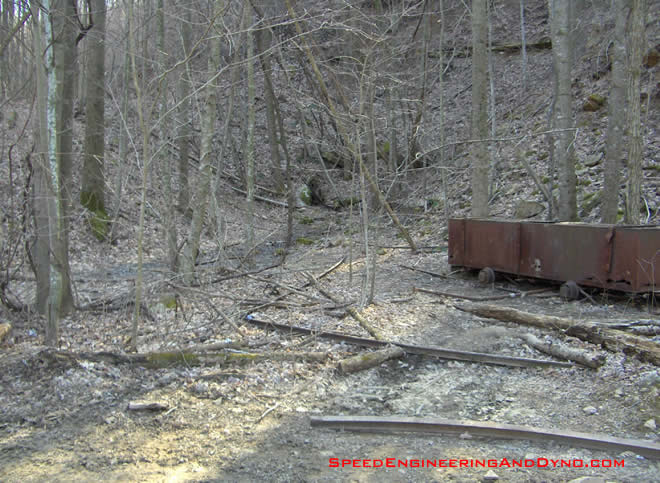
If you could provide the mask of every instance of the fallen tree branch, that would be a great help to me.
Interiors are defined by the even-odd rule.
[[[271,301],[266,302],[251,309],[244,315],[246,316],[256,311],[272,305],[280,301],[295,292],[287,289],[287,293],[282,294],[277,297]],[[316,278],[319,280],[325,277],[331,273],[344,263],[345,257],[343,258],[327,269],[321,274]],[[309,281],[294,290],[299,291],[311,285],[313,282]]]
[[[473,296],[460,294],[456,294],[447,292],[430,290],[416,287],[413,287],[413,292],[420,292],[439,296],[448,297],[473,301],[490,301],[517,298],[525,298],[526,296],[538,294],[548,291],[548,288],[535,289],[524,292],[511,292],[504,295],[480,296]]]
[[[263,420],[268,414],[277,408],[280,404],[278,401],[274,406],[268,408],[255,422],[255,424],[257,424]]]
[[[263,272],[271,269],[276,268],[282,264],[279,261],[278,263],[258,269],[253,270],[253,271],[237,273],[229,276],[226,276],[211,280],[208,284],[213,284],[233,279],[238,278],[245,277]],[[187,288],[187,286],[175,286],[178,288]]]
[[[390,345],[394,345],[403,349],[406,353],[430,356],[442,359],[482,363],[515,367],[574,367],[571,363],[515,357],[491,354],[455,350],[435,347],[427,347],[401,343],[371,339],[333,332],[323,331],[317,331],[302,327],[259,320],[251,316],[247,316],[245,320],[247,323],[261,327],[265,329],[271,328],[291,333],[300,333],[365,347],[381,348]]]
[[[445,274],[441,274],[436,272],[429,271],[415,267],[399,264],[399,267],[410,270],[415,271],[433,276],[434,277],[444,278],[448,278],[449,277]]]
[[[340,373],[344,374],[348,374],[357,372],[378,366],[384,362],[391,359],[400,358],[405,355],[405,351],[399,347],[393,346],[381,350],[360,354],[340,361],[337,366]]]
[[[558,343],[544,342],[532,334],[521,334],[519,337],[532,347],[542,352],[553,356],[562,359],[570,360],[594,369],[596,369],[605,363],[605,354],[593,354]]]
[[[413,292],[418,292],[430,294],[439,296],[448,297],[473,301],[489,301],[507,299],[521,297],[521,293],[510,293],[502,295],[482,296],[474,296],[459,294],[455,294],[446,292],[430,290],[416,287],[413,287]]]
[[[354,307],[348,307],[346,310],[360,325],[364,330],[368,332],[371,336],[377,340],[384,340],[384,337],[380,331],[374,327],[363,317],[359,313]],[[310,281],[321,294],[336,304],[341,305],[341,301],[323,289],[315,278],[310,274],[306,274]]]
[[[255,200],[261,201],[285,208],[288,208],[288,204],[277,200],[275,200],[258,195],[253,195]],[[227,183],[228,187],[233,190],[244,195],[247,195],[247,192],[232,185]]]
[[[166,403],[158,402],[134,402],[132,401],[128,403],[127,410],[134,411],[164,411],[170,408]]]
[[[259,353],[230,351],[214,352],[192,352],[184,351],[141,353],[143,354],[125,354],[106,352],[82,352],[78,353],[74,352],[50,349],[46,349],[39,354],[58,362],[74,362],[80,360],[84,360],[114,364],[132,364],[154,369],[183,365],[190,366],[236,364],[269,361],[292,361],[325,362],[330,354],[323,352],[277,352]]]
[[[628,334],[619,330],[606,328],[597,323],[580,321],[560,317],[536,314],[522,311],[509,307],[486,304],[463,303],[453,305],[456,309],[483,317],[549,329],[564,331],[568,335],[574,336],[586,341],[599,345],[613,352],[621,352],[634,356],[640,360],[660,366],[660,345],[652,341],[639,336]]]
[[[20,313],[22,312],[29,313],[34,310],[29,305],[23,303],[15,297],[10,297],[7,292],[8,288],[8,281],[4,281],[0,283],[0,303],[1,303],[10,310],[14,312]]]
[[[438,433],[465,434],[500,439],[509,439],[543,441],[553,441],[578,447],[590,448],[608,451],[612,453],[630,451],[651,459],[660,459],[660,444],[652,441],[631,439],[568,431],[561,431],[484,421],[461,421],[444,419],[407,418],[368,416],[326,416],[309,418],[311,426],[354,431]]]

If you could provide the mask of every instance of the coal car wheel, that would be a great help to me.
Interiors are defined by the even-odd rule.
[[[579,297],[580,291],[579,287],[576,282],[572,281],[568,281],[560,287],[560,296],[565,300],[575,300]]]
[[[479,272],[478,279],[480,283],[485,284],[491,284],[495,282],[495,273],[493,269],[489,267],[485,267]]]

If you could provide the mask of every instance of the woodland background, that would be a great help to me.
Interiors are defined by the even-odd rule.
[[[508,481],[566,480],[586,476],[627,481],[657,481],[658,463],[629,451],[590,450],[551,443],[448,436],[358,435],[310,427],[309,417],[331,414],[444,418],[523,425],[657,441],[660,385],[656,295],[584,290],[577,301],[560,301],[553,284],[505,277],[486,287],[478,285],[473,274],[453,271],[447,261],[447,219],[467,216],[658,225],[660,218],[660,23],[660,1],[616,0],[396,0],[329,1],[0,0],[0,477],[3,481],[198,480],[267,481],[484,480],[480,469],[369,473],[327,468],[328,457],[417,457],[625,459],[625,468],[495,469]],[[373,353],[320,335],[320,331],[536,361],[522,368],[404,354],[352,374],[341,372],[342,362]],[[629,345],[576,337],[553,322],[542,329],[465,311],[464,297],[540,317],[559,316],[571,327],[605,328]],[[563,364],[537,349],[545,344],[594,357],[592,366]],[[268,328],[268,323],[303,327],[309,335]],[[156,402],[156,412],[139,409]]]
[[[163,249],[159,258],[185,285],[193,282],[201,244],[208,241],[220,258],[229,233],[246,245],[246,259],[265,238],[255,233],[254,203],[261,193],[278,206],[286,206],[283,257],[293,243],[296,203],[320,203],[338,211],[339,217],[359,210],[357,221],[368,260],[363,307],[373,298],[373,246],[368,229],[384,212],[414,251],[415,241],[396,213],[419,210],[439,231],[450,216],[466,215],[542,216],[550,220],[652,223],[658,220],[657,108],[658,102],[657,2],[624,2],[524,2],[381,1],[305,3],[288,1],[144,2],[69,1],[31,2],[2,0],[2,162],[5,203],[2,236],[3,301],[15,275],[29,266],[36,276],[35,294],[14,304],[31,305],[47,319],[47,343],[57,344],[58,320],[74,308],[70,261],[72,248],[85,253],[91,243],[121,244],[136,256],[134,343],[140,318],[146,243],[152,231]],[[245,192],[242,226],[227,227],[224,193]],[[98,240],[71,247],[72,231],[87,230]],[[519,212],[510,213],[513,199]]]

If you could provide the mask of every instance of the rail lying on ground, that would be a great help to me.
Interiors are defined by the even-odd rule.
[[[524,358],[454,350],[441,348],[420,346],[353,336],[334,332],[318,331],[301,327],[258,320],[249,315],[244,321],[265,328],[271,328],[293,333],[314,335],[319,337],[366,347],[382,348],[391,345],[399,347],[409,354],[425,355],[445,359],[517,367],[572,367],[571,363]]]
[[[392,432],[396,431],[426,433],[439,433],[462,434],[467,433],[473,436],[489,437],[500,439],[518,439],[542,441],[552,441],[573,446],[619,452],[624,451],[630,451],[651,459],[660,459],[660,444],[651,441],[630,439],[567,431],[558,431],[500,423],[473,421],[461,421],[441,419],[435,419],[365,416],[326,416],[310,418],[311,426],[333,428],[344,430],[376,432]]]

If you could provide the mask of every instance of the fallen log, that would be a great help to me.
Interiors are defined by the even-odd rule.
[[[521,334],[519,337],[532,347],[546,354],[562,359],[570,360],[594,369],[596,369],[604,364],[606,357],[602,354],[593,354],[558,343],[544,342],[532,334]]]
[[[468,300],[473,301],[489,301],[506,299],[519,297],[522,295],[519,293],[510,293],[501,295],[483,296],[475,296],[460,294],[455,294],[447,292],[437,291],[431,290],[415,287],[413,287],[413,292],[417,292],[446,297]]]
[[[567,334],[598,345],[613,352],[621,352],[633,356],[642,361],[647,362],[660,366],[660,345],[644,337],[628,334],[619,330],[606,328],[595,322],[582,321],[554,316],[537,314],[521,311],[513,308],[487,304],[462,303],[453,305],[459,310],[471,313],[486,318],[490,318],[506,322],[511,322],[554,330],[560,330]]]
[[[573,446],[603,450],[613,453],[615,452],[630,451],[650,459],[660,459],[660,444],[652,441],[631,439],[568,431],[561,431],[484,421],[461,421],[445,419],[405,418],[392,417],[362,416],[346,417],[342,416],[327,416],[323,417],[310,417],[310,426],[317,427],[333,428],[352,431],[440,433],[461,434],[467,433],[471,435],[501,439],[511,439],[541,441],[552,441]]]
[[[480,302],[481,301],[491,301],[508,299],[513,298],[523,298],[527,296],[539,294],[548,290],[547,288],[531,290],[524,292],[513,292],[505,294],[485,296],[475,296],[439,291],[431,290],[417,287],[413,287],[413,292],[418,292],[445,297],[461,299]]]
[[[132,364],[154,369],[165,368],[180,365],[192,366],[209,365],[220,365],[241,364],[268,361],[292,361],[325,362],[330,355],[325,352],[275,352],[261,353],[228,351],[214,352],[190,352],[184,351],[162,352],[155,352],[139,354],[125,354],[106,352],[98,352],[94,353],[84,352],[79,353],[59,350],[47,349],[40,354],[57,362],[84,360],[114,364]]]
[[[479,362],[489,364],[516,367],[574,367],[571,363],[515,357],[455,350],[435,347],[427,347],[381,340],[363,338],[355,336],[333,332],[315,330],[302,327],[263,321],[248,315],[245,320],[246,322],[266,329],[271,328],[291,333],[308,334],[314,336],[365,347],[385,347],[389,345],[394,345],[399,347],[407,353],[429,356],[444,359],[471,362]]]
[[[340,373],[344,374],[348,374],[357,372],[375,367],[390,359],[400,358],[405,355],[405,351],[399,347],[393,346],[381,350],[360,354],[340,361],[337,366]]]
[[[169,409],[169,405],[165,403],[159,402],[134,402],[132,401],[128,403],[127,410],[134,411],[164,411]]]

